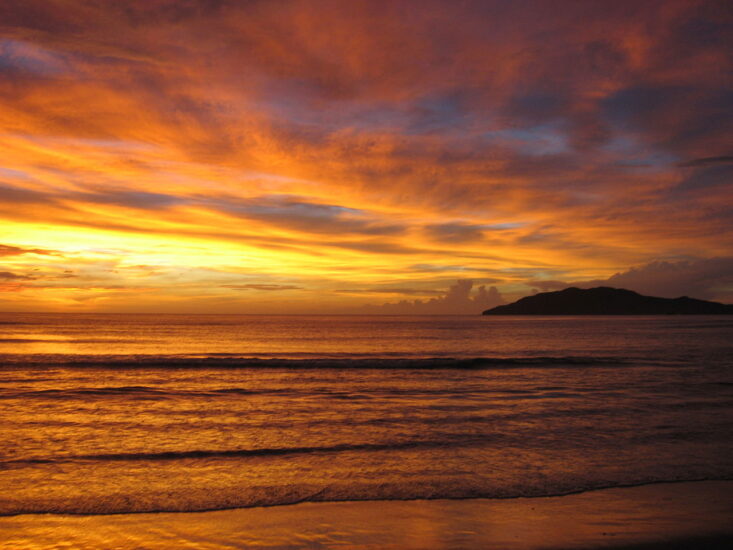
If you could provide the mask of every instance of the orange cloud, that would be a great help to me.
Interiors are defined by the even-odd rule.
[[[549,2],[440,2],[323,1],[248,2],[208,1],[100,2],[17,0],[0,5],[0,218],[2,270],[28,279],[13,284],[13,299],[0,307],[123,309],[207,311],[224,303],[236,311],[347,310],[378,299],[380,288],[408,288],[415,282],[436,293],[447,286],[456,269],[475,280],[492,279],[502,293],[528,292],[527,280],[602,280],[630,266],[665,260],[695,261],[731,255],[730,131],[733,102],[729,93],[731,14],[724,2],[675,1],[576,3],[559,10]],[[142,289],[138,302],[129,303],[131,288]],[[74,285],[55,276],[73,270]]]

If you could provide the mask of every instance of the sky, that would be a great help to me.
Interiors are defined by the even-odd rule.
[[[267,313],[471,313],[539,291],[604,284],[666,297],[687,296],[733,302],[733,11],[730,1],[433,0],[208,0],[3,0],[0,13],[0,311]]]

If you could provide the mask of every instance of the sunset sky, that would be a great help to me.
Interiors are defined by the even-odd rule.
[[[458,313],[573,284],[607,284],[662,296],[689,296],[733,302],[733,11],[731,1],[635,1],[224,0],[2,0],[0,12],[0,310],[245,313],[310,312]]]

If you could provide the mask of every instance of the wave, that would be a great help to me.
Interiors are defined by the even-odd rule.
[[[451,500],[488,499],[499,500],[557,497],[609,489],[627,488],[670,483],[733,482],[733,477],[725,475],[719,476],[691,476],[644,476],[613,480],[582,480],[545,485],[528,485],[524,487],[513,487],[457,485],[452,481],[422,486],[387,483],[357,487],[335,485],[323,487],[306,484],[288,486],[266,486],[250,487],[250,492],[244,495],[240,488],[229,490],[205,491],[197,494],[198,499],[192,499],[190,494],[183,498],[179,495],[169,494],[166,498],[150,500],[144,492],[134,498],[120,499],[110,499],[88,496],[75,499],[45,499],[39,502],[10,502],[0,505],[0,516],[15,516],[29,514],[100,515],[143,513],[169,513],[202,512],[292,505],[307,502],[362,502],[366,501]]]
[[[108,387],[54,388],[35,390],[17,390],[0,388],[0,399],[66,399],[96,397],[122,397],[156,399],[202,398],[270,395],[308,397],[354,400],[388,397],[443,396],[472,396],[479,395],[490,396],[494,399],[539,399],[573,397],[578,393],[554,388],[541,387],[530,389],[501,389],[470,387],[464,388],[389,387],[361,388],[357,391],[340,390],[325,386],[314,386],[283,388],[268,388],[252,389],[237,387],[216,388],[203,390],[172,389],[143,386],[106,386]],[[38,382],[33,379],[9,379],[14,381],[21,380],[29,382]]]
[[[359,443],[322,446],[288,447],[277,448],[210,450],[166,451],[158,452],[90,454],[60,456],[54,457],[15,459],[0,461],[0,464],[29,465],[34,464],[56,464],[81,461],[164,461],[188,459],[260,457],[308,454],[339,453],[353,451],[362,452],[419,449],[431,449],[451,447],[463,447],[487,443],[492,440],[484,436],[480,437],[427,440],[410,440],[401,442],[381,443]]]
[[[397,369],[418,370],[441,369],[481,369],[523,367],[584,367],[630,365],[636,363],[630,359],[614,356],[530,356],[508,357],[394,357],[374,356],[285,358],[253,356],[215,355],[198,356],[164,355],[74,355],[52,354],[0,354],[0,366],[44,366],[83,367],[122,369],[147,368],[212,368],[231,369],[244,368],[303,369]]]
[[[0,399],[36,398],[49,399],[63,399],[81,397],[114,397],[118,396],[167,399],[165,398],[195,397],[210,397],[232,395],[263,395],[294,394],[299,393],[297,389],[289,389],[273,388],[257,390],[253,390],[242,388],[225,388],[199,391],[193,390],[169,390],[144,386],[121,386],[117,387],[100,387],[65,389],[23,390],[17,391],[0,389]],[[33,382],[38,380],[26,379]]]

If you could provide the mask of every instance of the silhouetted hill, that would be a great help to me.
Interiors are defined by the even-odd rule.
[[[673,299],[645,296],[629,290],[604,287],[585,289],[573,287],[560,291],[540,293],[525,297],[511,304],[503,305],[484,311],[482,315],[646,315],[669,314],[733,314],[733,306],[719,303],[683,297]]]

